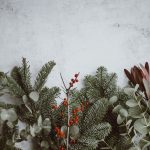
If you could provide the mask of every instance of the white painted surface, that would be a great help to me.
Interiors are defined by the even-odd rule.
[[[33,79],[40,68],[44,63],[50,60],[56,60],[57,65],[50,76],[47,85],[51,86],[56,85],[62,85],[59,75],[59,71],[62,73],[66,81],[69,80],[74,73],[79,72],[81,81],[85,75],[90,73],[94,73],[99,66],[103,65],[107,67],[109,71],[115,71],[118,75],[118,81],[121,86],[125,84],[125,77],[123,71],[124,68],[130,68],[132,65],[145,62],[150,60],[150,0],[0,0],[0,69],[6,72],[10,70],[13,66],[21,63],[21,56],[26,57],[30,62],[33,75]]]

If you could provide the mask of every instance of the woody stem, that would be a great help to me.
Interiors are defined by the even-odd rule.
[[[68,123],[67,130],[67,141],[66,146],[67,150],[69,149],[69,125],[70,117],[70,113],[69,100],[69,89],[68,89],[66,94],[67,96],[68,103],[67,108],[67,125]]]

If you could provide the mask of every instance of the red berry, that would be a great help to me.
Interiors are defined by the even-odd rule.
[[[56,131],[54,132],[56,132],[60,131],[59,130],[58,126],[57,128],[56,126],[54,130]]]
[[[78,74],[73,75],[77,78],[79,74]]]
[[[76,112],[80,112],[81,109],[78,107],[75,109]]]
[[[55,104],[54,106],[53,104],[52,109],[56,110],[58,108]]]
[[[70,83],[70,87],[73,87],[73,83],[70,82],[69,85]]]
[[[64,101],[67,101],[66,97],[65,99],[64,97]]]
[[[75,82],[78,82],[78,79],[76,79]]]

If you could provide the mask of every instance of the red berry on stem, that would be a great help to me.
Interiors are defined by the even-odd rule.
[[[79,74],[78,74],[73,75],[77,78]]]

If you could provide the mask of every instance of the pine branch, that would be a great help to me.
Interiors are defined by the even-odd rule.
[[[9,77],[6,76],[7,82],[8,83],[6,83],[9,90],[12,95],[16,97],[20,98],[25,94],[23,90],[22,89],[13,78]]]
[[[91,106],[87,112],[83,122],[82,124],[82,128],[81,129],[83,134],[90,126],[91,126],[95,124],[99,124],[103,119],[108,109],[108,103],[107,99],[101,99],[99,100],[98,100]]]
[[[18,84],[22,89],[23,87],[22,78],[21,77],[20,70],[21,68],[16,66],[12,69],[11,74],[11,76]]]
[[[103,139],[109,135],[111,131],[111,125],[109,123],[105,122],[103,123],[99,123],[98,125],[94,125],[86,131],[83,135],[88,137],[95,138],[98,140],[102,140]]]
[[[46,81],[48,76],[55,65],[55,62],[51,61],[47,63],[41,68],[41,69],[36,78],[36,79],[34,87],[35,92],[36,91],[40,91],[44,85]]]
[[[41,112],[42,116],[45,120],[45,118],[50,118],[50,117],[52,114],[52,107],[56,105],[57,105],[55,98],[58,97],[60,90],[59,88],[55,87],[54,87],[50,89],[46,87],[44,88],[43,88],[40,94],[39,103],[38,101],[39,108]]]
[[[19,68],[19,72],[21,76],[22,85],[24,90],[26,94],[28,94],[32,91],[32,87],[30,79],[31,78],[30,69],[30,65],[29,67],[27,60],[26,62],[26,58],[23,58],[22,61],[22,67]]]
[[[87,148],[85,149],[89,150],[93,150],[97,148],[99,141],[100,140],[95,140],[97,139],[89,136],[83,136],[79,139],[78,140],[79,144],[82,145],[83,145],[83,149]]]
[[[110,74],[108,73],[106,68],[104,67],[99,67],[97,70],[96,75],[93,76],[91,75],[86,76],[84,82],[85,86],[86,94],[89,99],[97,99],[105,97],[109,98],[113,96],[116,92],[117,90],[116,79],[117,77],[115,73]]]

